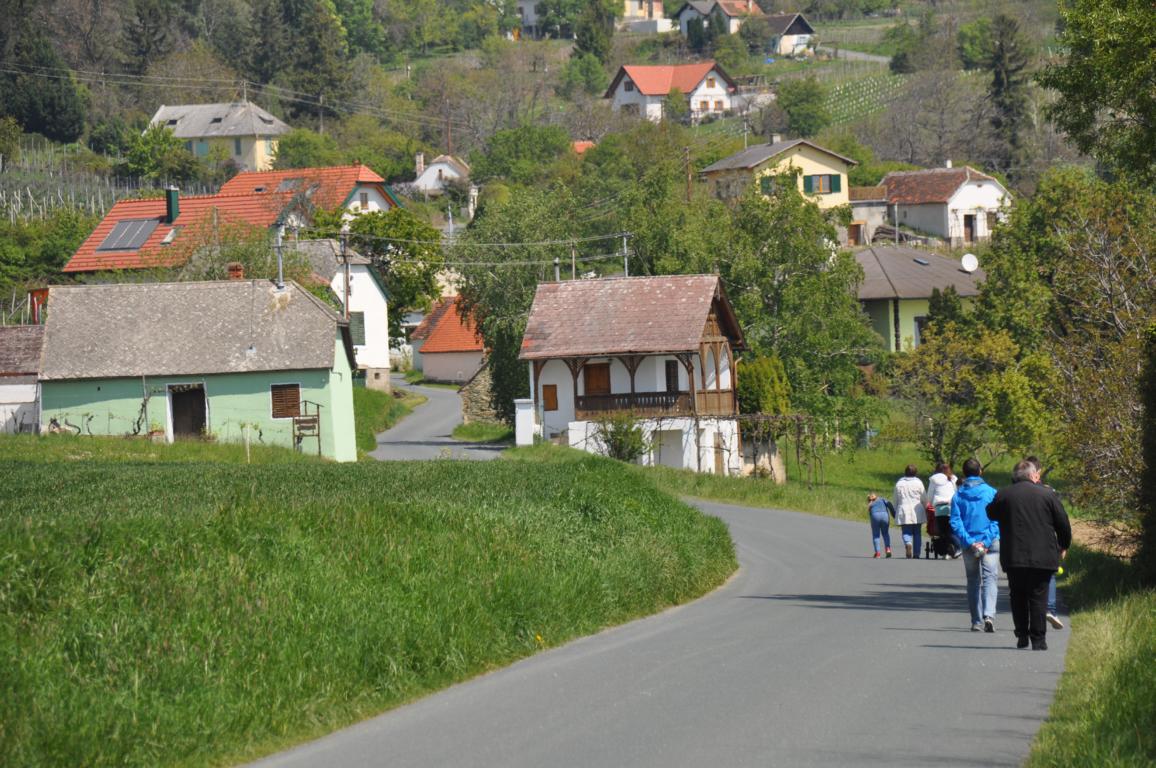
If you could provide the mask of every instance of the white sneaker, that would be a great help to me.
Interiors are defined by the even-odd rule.
[[[1053,629],[1059,630],[1064,628],[1064,624],[1058,617],[1051,613],[1047,613],[1045,617],[1047,621]]]

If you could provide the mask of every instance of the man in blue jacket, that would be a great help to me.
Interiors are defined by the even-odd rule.
[[[967,580],[967,591],[973,631],[994,632],[994,617],[996,608],[998,575],[1000,524],[988,518],[987,507],[996,496],[996,490],[982,479],[982,466],[976,458],[969,458],[963,465],[964,480],[954,496],[951,504],[950,525],[963,550],[963,558]]]

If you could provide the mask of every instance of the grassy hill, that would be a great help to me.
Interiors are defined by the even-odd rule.
[[[255,451],[253,465],[244,465],[243,447],[157,446],[135,440],[0,438],[0,691],[0,765],[202,765],[244,759],[315,736],[547,647],[700,595],[722,582],[736,568],[732,546],[722,522],[704,517],[621,465],[592,457],[568,463],[564,473],[547,463],[512,461],[337,465],[305,460],[289,451]]]

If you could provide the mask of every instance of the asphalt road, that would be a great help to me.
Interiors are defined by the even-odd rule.
[[[452,430],[462,422],[460,397],[456,391],[450,388],[406,385],[403,376],[392,376],[391,382],[395,388],[404,387],[425,396],[429,399],[391,429],[377,435],[377,448],[368,455],[383,461],[410,460],[426,460],[442,458],[485,460],[496,458],[503,449],[503,445],[466,443],[452,438]]]
[[[871,560],[869,525],[790,513],[702,503],[702,509],[727,521],[737,547],[741,569],[725,586],[699,601],[553,649],[264,761],[261,766],[755,766],[1013,766],[1021,764],[1046,713],[1063,666],[1068,631],[1049,632],[1050,651],[1015,650],[1003,577],[995,634],[970,633],[961,561]]]

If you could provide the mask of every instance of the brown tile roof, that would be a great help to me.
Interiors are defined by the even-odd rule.
[[[888,200],[891,204],[915,205],[919,204],[946,203],[962,185],[970,181],[989,181],[998,183],[995,179],[968,166],[958,168],[941,168],[887,173],[881,184],[886,187]]]
[[[963,297],[979,295],[978,285],[986,278],[982,269],[969,274],[962,269],[959,261],[930,251],[904,246],[891,246],[875,245],[856,252],[856,259],[864,271],[864,280],[857,295],[860,300],[897,299],[922,299],[930,297],[933,289],[944,289],[951,286]]]
[[[850,202],[869,201],[885,201],[887,198],[887,191],[885,186],[880,185],[878,186],[856,187],[850,187],[848,191]]]
[[[20,325],[18,326],[0,326],[0,377],[34,375],[39,372],[41,352],[44,332],[44,325]]]
[[[420,351],[422,355],[431,354],[484,351],[484,344],[474,325],[472,318],[464,312],[462,303],[459,297],[452,297],[444,301],[445,307],[433,322],[423,345]]]
[[[683,95],[690,95],[713,69],[732,91],[737,85],[714,61],[705,61],[701,63],[677,65],[622,65],[606,92],[605,98],[612,98],[619,83],[627,75],[642,94],[650,96],[667,95],[676,87]]]
[[[711,307],[718,306],[720,322],[736,347],[742,347],[742,335],[717,275],[630,277],[568,281],[539,284],[531,310],[522,344],[521,359],[539,359],[627,354],[655,354],[698,351]]]

